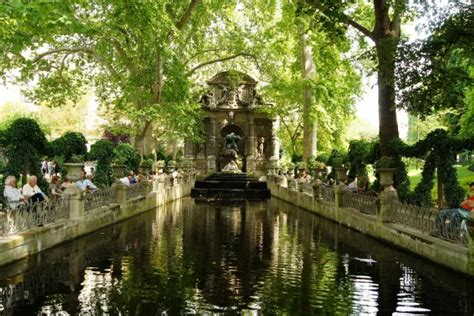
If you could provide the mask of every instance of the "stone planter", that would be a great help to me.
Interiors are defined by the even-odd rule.
[[[394,173],[396,169],[394,168],[380,168],[376,170],[379,174],[380,176],[380,183],[384,188],[384,190],[388,190],[393,189],[392,186],[394,181],[393,179]]]
[[[120,178],[124,177],[125,173],[126,166],[121,164],[113,164],[112,167],[114,177],[119,178]]]
[[[144,175],[148,173],[149,172],[149,168],[148,165],[144,164],[140,164],[139,167],[139,173],[143,174]]]
[[[74,182],[80,179],[80,175],[81,169],[82,171],[84,167],[84,163],[64,163],[63,167],[66,169],[68,179]]]
[[[347,175],[346,174],[348,169],[344,167],[337,167],[339,168],[335,168],[337,179],[338,181],[343,182],[347,179]]]

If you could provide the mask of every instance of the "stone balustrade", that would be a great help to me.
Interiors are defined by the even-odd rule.
[[[359,194],[348,191],[343,184],[332,187],[324,186],[318,179],[312,182],[312,195],[308,187],[305,183],[303,188],[297,188],[300,183],[292,178],[288,178],[288,189],[278,184],[282,182],[276,177],[267,177],[267,182],[273,196],[361,232],[379,239],[443,265],[474,276],[474,220],[465,220],[459,223],[450,223],[450,216],[440,217],[440,212],[436,209],[428,207],[422,207],[401,203],[398,199],[395,189],[389,185],[377,196]]]
[[[106,226],[180,198],[189,195],[194,184],[195,176],[192,172],[171,181],[166,177],[159,177],[152,181],[145,180],[139,184],[127,186],[118,181],[109,188],[91,193],[83,193],[74,185],[65,190],[62,199],[52,199],[38,203],[23,205],[13,210],[5,210],[0,212],[0,266],[28,256],[66,241],[102,228]]]

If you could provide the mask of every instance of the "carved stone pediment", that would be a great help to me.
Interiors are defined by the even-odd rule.
[[[254,107],[263,104],[262,99],[258,94],[255,89],[257,82],[247,74],[235,71],[226,71],[218,74],[208,81],[209,88],[209,92],[201,97],[201,103],[210,108],[226,108],[233,109],[243,107]]]

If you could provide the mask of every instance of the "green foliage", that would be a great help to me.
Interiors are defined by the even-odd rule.
[[[457,9],[448,11],[440,18],[436,19],[430,30],[432,34],[425,40],[406,43],[400,48],[398,60],[397,78],[399,95],[399,107],[405,108],[412,113],[424,116],[434,113],[439,114],[440,110],[450,109],[452,111],[447,117],[448,121],[452,126],[451,130],[456,132],[460,126],[459,118],[466,113],[467,117],[461,125],[465,136],[472,135],[472,124],[471,116],[474,87],[474,56],[472,48],[474,13],[471,5],[457,4]]]
[[[394,168],[396,163],[394,159],[391,157],[387,156],[383,156],[375,163],[375,167],[378,168]]]
[[[123,143],[116,146],[113,151],[114,155],[114,159],[115,163],[122,164],[126,165],[127,169],[133,171],[137,171],[140,163],[140,154],[129,144]]]
[[[100,140],[91,146],[89,157],[94,160],[97,160],[97,168],[95,172],[94,182],[101,187],[106,187],[110,186],[113,182],[113,172],[111,166],[112,161],[114,157],[114,147],[112,142],[105,140]]]
[[[464,196],[464,190],[459,184],[457,178],[456,170],[454,166],[456,154],[465,150],[472,150],[474,147],[474,138],[466,139],[461,139],[450,136],[446,130],[439,129],[432,132],[424,139],[410,146],[400,142],[393,144],[393,151],[404,157],[413,157],[426,159],[422,174],[422,179],[408,199],[413,203],[421,205],[431,205],[431,191],[434,183],[435,171],[437,167],[440,174],[441,180],[444,185],[444,196],[449,207],[458,207]]]
[[[307,162],[307,165],[309,169],[321,169],[326,168],[325,162],[321,160],[318,160],[318,158],[314,156],[310,156]]]
[[[85,137],[81,133],[75,132],[68,132],[51,142],[51,146],[54,156],[63,156],[66,162],[73,162],[73,157],[78,155],[84,158],[87,153],[87,146],[86,148],[87,141]]]
[[[350,163],[350,168],[348,176],[355,179],[357,176],[367,175],[367,169],[366,167],[368,163],[368,156],[370,152],[372,144],[371,142],[364,140],[355,140],[350,142],[348,153],[348,159]]]
[[[25,183],[27,174],[38,176],[39,183],[41,183],[42,175],[40,168],[41,158],[48,154],[48,147],[46,138],[43,132],[35,120],[26,118],[19,118],[12,122],[9,126],[3,133],[1,146],[6,149],[6,155],[8,159],[8,164],[6,165],[5,176],[10,175],[15,175],[18,179],[21,174],[23,178],[23,183]]]

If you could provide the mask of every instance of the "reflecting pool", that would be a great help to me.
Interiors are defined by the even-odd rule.
[[[393,248],[278,200],[227,205],[215,204],[195,204],[192,199],[186,198],[42,253],[38,255],[0,269],[0,315],[171,315],[194,314],[294,315],[335,314],[474,314],[474,280]]]

